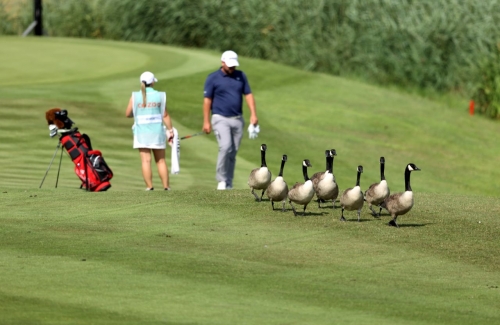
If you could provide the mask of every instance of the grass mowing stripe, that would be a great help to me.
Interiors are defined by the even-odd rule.
[[[147,60],[147,55],[136,51],[121,49],[107,48],[104,52],[102,46],[95,42],[94,45],[74,43],[70,46],[65,43],[52,42],[48,43],[38,39],[7,38],[10,46],[3,46],[0,50],[0,56],[13,57],[24,63],[24,69],[20,70],[8,61],[2,61],[0,68],[5,74],[4,79],[0,82],[0,86],[16,86],[40,83],[61,83],[76,80],[100,78],[113,73],[118,69],[125,67],[130,71],[139,68],[143,62]],[[48,52],[53,54],[49,56],[38,55],[36,60],[33,60],[33,52],[41,53]],[[65,73],[54,73],[54,66]],[[75,59],[80,64],[73,64]],[[73,60],[66,60],[69,56]]]

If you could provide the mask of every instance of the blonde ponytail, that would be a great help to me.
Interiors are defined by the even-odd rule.
[[[147,103],[146,90],[146,84],[143,80],[141,83],[141,89],[143,100],[143,108],[145,108]]]

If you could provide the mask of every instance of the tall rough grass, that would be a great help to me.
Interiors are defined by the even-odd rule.
[[[20,35],[29,25],[33,20],[33,10],[32,1],[30,2],[27,0],[0,0],[0,35]]]
[[[45,5],[44,12],[47,30],[49,35],[56,36],[95,38],[103,37],[102,33],[104,16],[100,8],[105,1],[97,0],[46,0]],[[110,12],[109,15],[111,16],[114,14]]]
[[[500,41],[500,0],[419,0],[276,0],[272,1],[254,0],[237,1],[219,0],[45,0],[45,26],[49,36],[100,37],[112,39],[160,43],[223,50],[232,49],[243,55],[277,61],[305,69],[340,75],[356,75],[380,83],[472,94],[481,80],[480,70],[486,60],[496,60],[492,55]],[[1,24],[0,33],[15,33],[16,29]],[[5,14],[0,8],[0,17]]]
[[[479,74],[480,74],[480,78],[476,87],[476,90],[473,97],[477,104],[479,112],[492,118],[500,118],[500,44],[499,42],[497,50],[493,52],[489,58],[485,58],[481,63]]]

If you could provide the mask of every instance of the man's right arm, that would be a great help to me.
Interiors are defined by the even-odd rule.
[[[203,126],[202,131],[208,134],[211,132],[211,113],[213,93],[214,86],[213,85],[213,75],[209,75],[205,81],[204,88],[203,112]]]
[[[208,134],[211,132],[210,112],[211,110],[212,103],[212,99],[207,97],[204,97],[203,108],[203,127],[202,131],[203,131]]]
[[[245,98],[250,111],[250,123],[254,125],[254,126],[258,125],[258,119],[256,109],[255,101],[254,97],[252,93],[245,95]]]

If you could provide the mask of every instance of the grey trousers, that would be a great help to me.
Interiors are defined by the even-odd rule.
[[[218,182],[225,181],[227,186],[233,187],[232,186],[236,161],[236,155],[240,145],[243,136],[244,120],[242,116],[236,117],[225,117],[217,114],[213,114],[211,120],[212,128],[218,142],[219,149],[216,170],[216,179]]]

